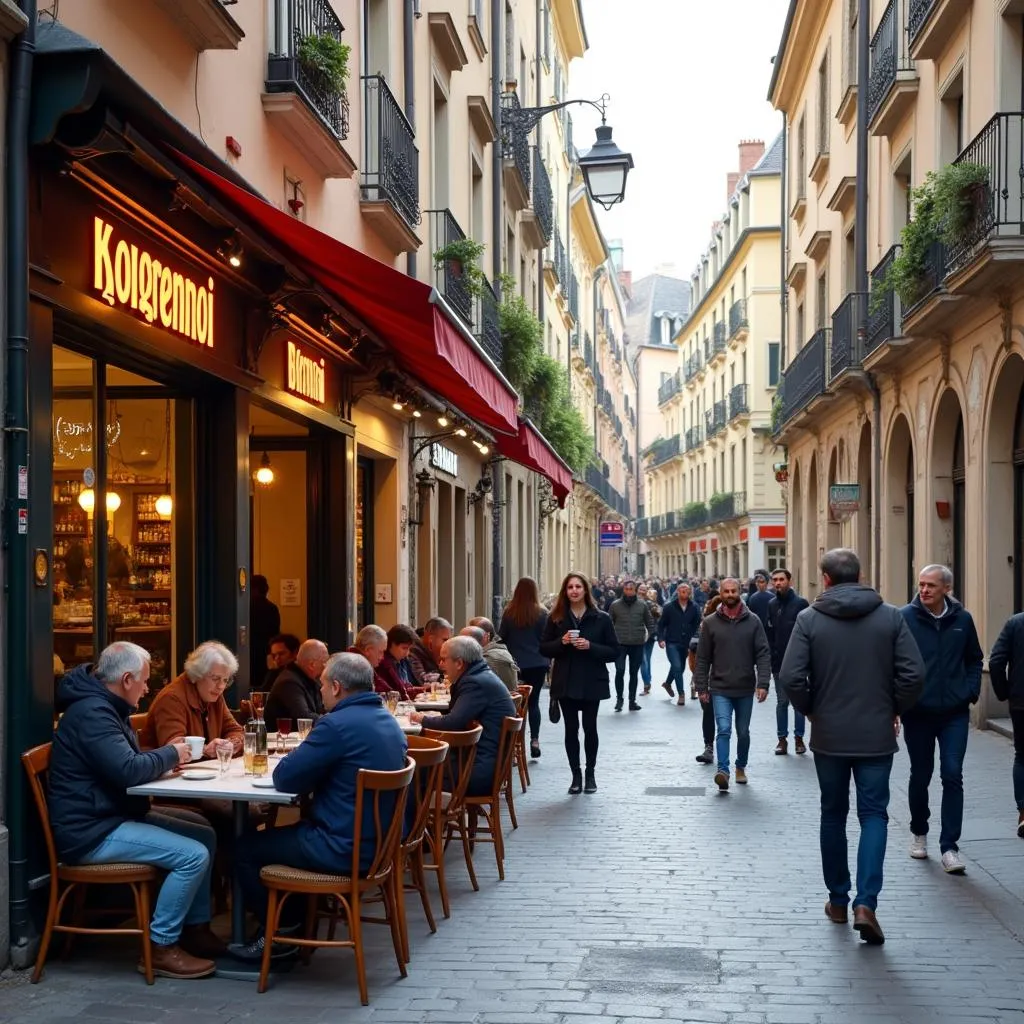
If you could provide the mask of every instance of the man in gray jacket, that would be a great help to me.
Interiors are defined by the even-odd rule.
[[[824,879],[829,895],[824,914],[835,924],[846,924],[851,884],[846,835],[851,774],[857,790],[857,810],[861,831],[858,850],[854,926],[865,942],[879,946],[885,939],[874,913],[882,884],[887,832],[890,776],[900,716],[918,700],[925,682],[925,667],[917,645],[900,610],[884,602],[873,588],[860,584],[860,562],[851,549],[834,549],[823,555],[821,569],[825,590],[813,604],[798,615],[777,682],[785,691],[794,708],[812,721],[811,743],[821,796],[820,846]]]
[[[619,713],[623,709],[625,667],[627,658],[629,662],[629,711],[641,711],[641,706],[637,703],[638,675],[643,655],[644,645],[655,629],[653,614],[648,603],[638,599],[635,581],[628,580],[623,583],[622,596],[612,603],[609,611],[619,645],[615,676],[616,698],[615,711]]]
[[[739,581],[727,577],[720,584],[721,606],[703,620],[696,652],[695,688],[702,703],[712,700],[717,731],[716,740],[717,769],[715,783],[723,793],[729,789],[730,745],[733,716],[737,732],[736,783],[747,784],[746,768],[750,744],[749,728],[756,688],[756,699],[761,704],[767,697],[771,670],[770,649],[761,620],[741,602]]]

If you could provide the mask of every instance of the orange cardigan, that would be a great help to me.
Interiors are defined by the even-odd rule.
[[[201,699],[194,685],[184,673],[159,692],[150,709],[142,737],[143,749],[153,749],[166,744],[173,738],[184,736],[204,736],[206,743],[218,738],[229,739],[234,743],[236,754],[241,752],[243,741],[243,729],[230,712],[223,695],[216,702],[208,704]]]

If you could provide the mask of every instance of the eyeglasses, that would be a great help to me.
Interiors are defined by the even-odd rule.
[[[227,686],[233,681],[234,677],[233,675],[225,675],[210,674],[205,678],[213,684]]]

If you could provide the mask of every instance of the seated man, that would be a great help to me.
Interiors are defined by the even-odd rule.
[[[382,662],[388,646],[387,632],[381,627],[374,624],[368,624],[357,633],[353,646],[348,649],[347,653],[360,655],[366,659],[374,670],[374,689],[377,693],[386,694],[391,688],[388,684],[387,680],[379,675],[378,668]]]
[[[166,872],[153,912],[150,929],[154,974],[185,980],[204,977],[216,970],[213,958],[226,948],[210,929],[210,875],[216,843],[214,831],[197,813],[171,808],[151,810],[148,798],[128,796],[126,788],[149,783],[191,757],[182,735],[151,752],[141,753],[129,718],[148,691],[150,654],[133,643],[117,642],[102,650],[97,666],[79,665],[60,682],[59,701],[66,709],[54,734],[49,782],[49,817],[59,858],[69,865],[135,862],[156,866]]]
[[[452,624],[440,617],[432,617],[424,624],[422,638],[410,649],[409,662],[416,685],[423,687],[429,683],[424,676],[434,674],[440,677],[442,671],[439,660],[442,646],[452,636]]]
[[[467,792],[470,796],[482,796],[491,792],[503,721],[505,717],[515,717],[515,708],[507,688],[486,664],[481,646],[473,638],[459,635],[445,642],[441,654],[441,665],[452,683],[454,697],[449,711],[443,715],[412,714],[410,721],[423,724],[423,729],[461,731],[469,728],[471,722],[479,722],[483,727]]]
[[[309,638],[300,647],[295,661],[281,670],[267,698],[264,714],[267,730],[276,731],[278,717],[291,718],[293,725],[300,718],[311,718],[315,721],[324,711],[320,694],[319,678],[328,658],[327,646],[321,641]]]
[[[299,637],[289,633],[282,633],[271,638],[267,659],[268,669],[262,685],[264,691],[269,691],[282,669],[294,662],[297,656],[301,643]]]
[[[314,793],[308,818],[294,825],[251,834],[241,846],[236,868],[249,908],[265,926],[267,897],[259,877],[261,868],[275,862],[306,870],[345,874],[351,870],[357,776],[359,770],[393,771],[405,768],[407,743],[401,728],[373,690],[373,670],[364,658],[347,652],[331,656],[321,676],[321,692],[325,712],[304,742],[279,762],[273,773],[274,786],[283,792]],[[376,838],[373,829],[372,812],[368,806],[363,825],[362,870],[368,869]],[[232,953],[245,960],[261,959],[265,940],[262,928],[256,940],[246,947],[231,946]],[[305,900],[291,898],[286,905],[296,916],[287,920],[297,924],[305,910]]]
[[[483,647],[484,659],[495,674],[503,681],[510,692],[517,692],[519,683],[519,667],[505,643],[497,633],[491,620],[485,617],[480,616],[469,619],[469,626],[482,630],[484,634]]]

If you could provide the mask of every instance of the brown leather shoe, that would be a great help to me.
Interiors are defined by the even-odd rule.
[[[202,959],[214,959],[227,954],[227,944],[214,933],[209,923],[184,927],[179,940],[179,944],[189,955]]]
[[[848,911],[846,906],[833,903],[830,901],[825,904],[825,915],[833,924],[844,924],[848,923]]]
[[[807,750],[803,737],[797,736],[795,739],[795,753],[798,755],[802,755],[806,754]]]
[[[150,941],[153,971],[156,976],[182,980],[203,978],[214,973],[217,965],[211,960],[194,957],[184,951],[179,945],[162,946]],[[144,965],[140,962],[138,966],[139,973],[144,973]]]
[[[880,945],[884,944],[885,939],[874,912],[863,906],[859,906],[854,909],[854,929],[859,932],[861,939],[871,945]]]
[[[784,737],[779,739],[776,747],[774,751],[776,755],[788,755],[788,740]]]

